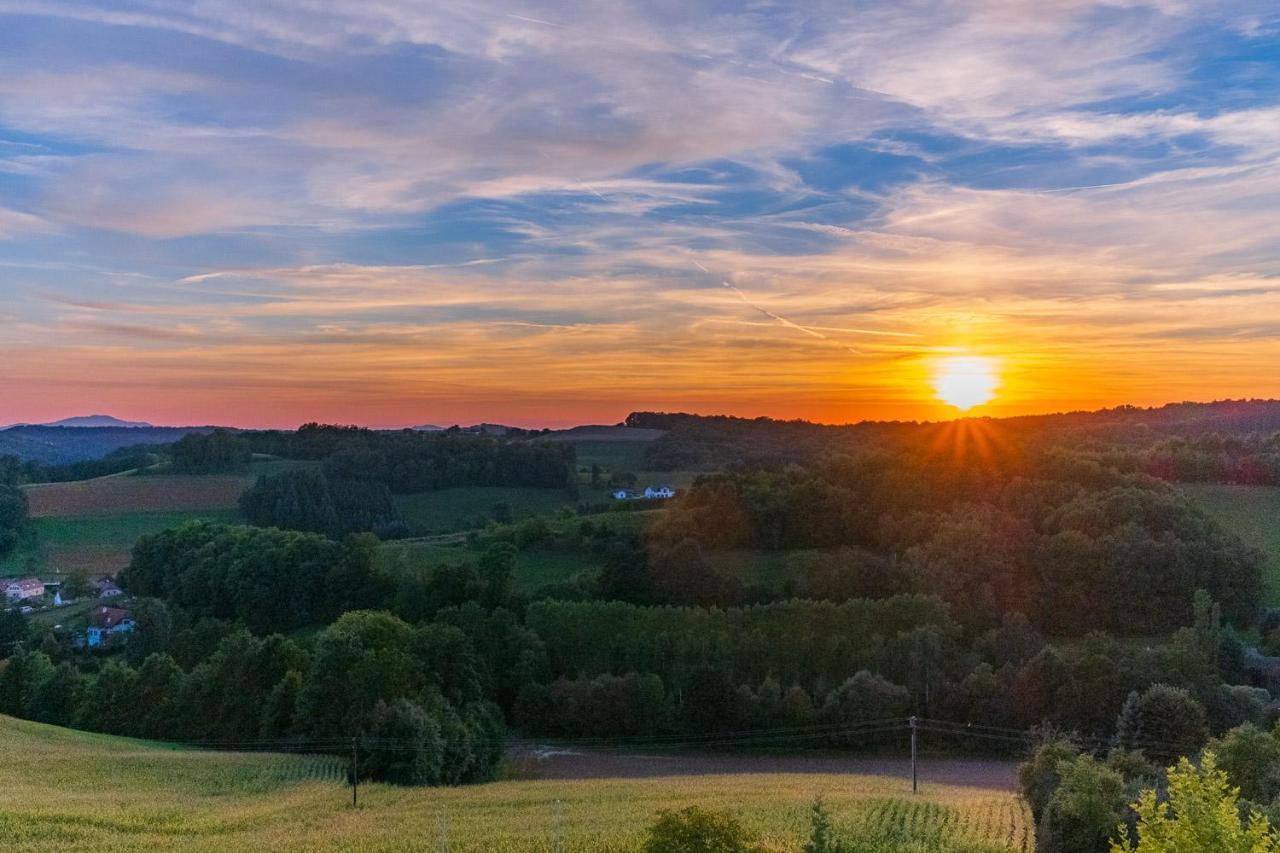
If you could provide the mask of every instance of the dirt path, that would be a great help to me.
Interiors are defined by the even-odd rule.
[[[691,753],[621,752],[525,742],[513,746],[509,751],[510,759],[522,777],[539,779],[641,778],[675,776],[777,773],[853,774],[886,776],[910,779],[910,759],[878,756],[858,756],[816,753],[784,756],[734,753]],[[919,763],[920,782],[1012,791],[1016,789],[1016,763],[1010,761],[922,756]]]

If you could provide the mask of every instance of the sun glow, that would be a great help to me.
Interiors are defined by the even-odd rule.
[[[951,356],[940,359],[936,364],[931,380],[936,396],[942,401],[964,412],[993,400],[999,385],[995,359],[979,356]]]

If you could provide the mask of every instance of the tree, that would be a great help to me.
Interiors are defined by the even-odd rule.
[[[61,591],[64,600],[76,600],[88,596],[92,591],[90,584],[88,572],[82,568],[69,572],[65,577]]]
[[[641,849],[643,853],[748,853],[756,849],[750,835],[733,816],[727,813],[707,810],[695,806],[691,806],[679,811],[662,811],[656,821],[649,829],[647,838]]]
[[[73,720],[84,690],[87,679],[75,666],[68,662],[62,662],[50,675],[35,686],[29,709],[32,719],[42,722],[62,726],[69,726]]]
[[[362,754],[361,769],[370,777],[401,785],[431,785],[440,782],[443,761],[444,745],[439,724],[420,706],[402,697],[390,703],[380,702],[373,710],[368,728],[361,740],[360,749]]]
[[[1126,805],[1125,781],[1120,774],[1100,763],[1091,756],[1079,756],[1059,762],[1057,770],[1060,782],[1049,799],[1036,831],[1036,853],[1105,853],[1109,848],[1109,842],[1122,818]]]
[[[277,739],[286,737],[294,727],[298,697],[301,692],[303,683],[301,674],[295,670],[289,670],[271,691],[263,708],[259,731],[259,737],[266,739]]]
[[[1216,754],[1206,750],[1197,769],[1185,756],[1168,771],[1168,800],[1161,800],[1154,789],[1144,790],[1132,807],[1138,815],[1136,831],[1137,843],[1126,833],[1111,846],[1112,853],[1272,853],[1280,849],[1280,841],[1266,817],[1254,809],[1242,823],[1239,808],[1239,790],[1232,787],[1226,773],[1218,768]]]
[[[1038,824],[1042,818],[1053,794],[1060,782],[1060,768],[1079,755],[1079,749],[1066,738],[1052,736],[1040,742],[1029,760],[1019,765],[1018,771],[1020,791],[1030,810],[1034,821]]]
[[[153,654],[160,653],[167,653],[172,639],[173,621],[168,608],[162,600],[151,598],[139,598],[131,605],[131,612],[136,626],[129,636],[125,650],[126,658],[130,664],[136,666]]]
[[[1203,746],[1208,737],[1208,730],[1204,708],[1186,689],[1163,684],[1154,684],[1142,693],[1133,691],[1126,700],[1117,722],[1117,742],[1124,748],[1141,750],[1157,758],[1174,758],[1181,755],[1193,754]]]
[[[29,627],[28,620],[16,609],[0,610],[0,660],[16,652],[21,644],[27,640],[29,635]]]
[[[16,547],[28,517],[28,504],[25,492],[13,485],[0,485],[0,558],[8,556]]]
[[[1238,787],[1243,798],[1256,803],[1270,803],[1280,792],[1280,741],[1273,734],[1261,731],[1251,724],[1245,724],[1229,731],[1209,744],[1207,748],[1217,756],[1218,765],[1227,775],[1231,782]]]

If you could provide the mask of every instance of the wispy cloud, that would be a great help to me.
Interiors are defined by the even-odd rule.
[[[1000,352],[1014,374],[1008,406],[1030,409],[1229,394],[1280,394],[1275,370],[1279,223],[1280,72],[1257,48],[1278,31],[1274,10],[1261,1],[1002,2],[818,3],[743,7],[572,2],[435,4],[140,0],[0,0],[0,254],[7,316],[0,333],[8,393],[28,407],[55,385],[81,389],[87,363],[110,398],[142,401],[148,388],[216,413],[242,395],[266,394],[305,417],[394,419],[408,407],[509,406],[529,420],[559,408],[598,417],[618,406],[681,406],[846,419],[864,414],[915,417],[938,413],[914,371],[936,350],[964,347]]]

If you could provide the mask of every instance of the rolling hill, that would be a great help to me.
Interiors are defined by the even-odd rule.
[[[168,745],[79,732],[0,716],[0,761],[15,784],[0,787],[0,835],[6,851],[147,850],[327,850],[360,851],[427,849],[459,853],[635,851],[658,810],[692,805],[733,810],[773,851],[800,851],[811,801],[821,793],[838,827],[853,835],[889,826],[914,838],[939,837],[965,843],[966,853],[1031,850],[1032,833],[1024,806],[1006,789],[965,783],[925,784],[914,799],[905,780],[891,776],[814,772],[745,773],[727,772],[635,778],[519,779],[463,788],[400,788],[384,785],[361,785],[359,809],[353,809],[343,760],[332,757],[192,750]]]

